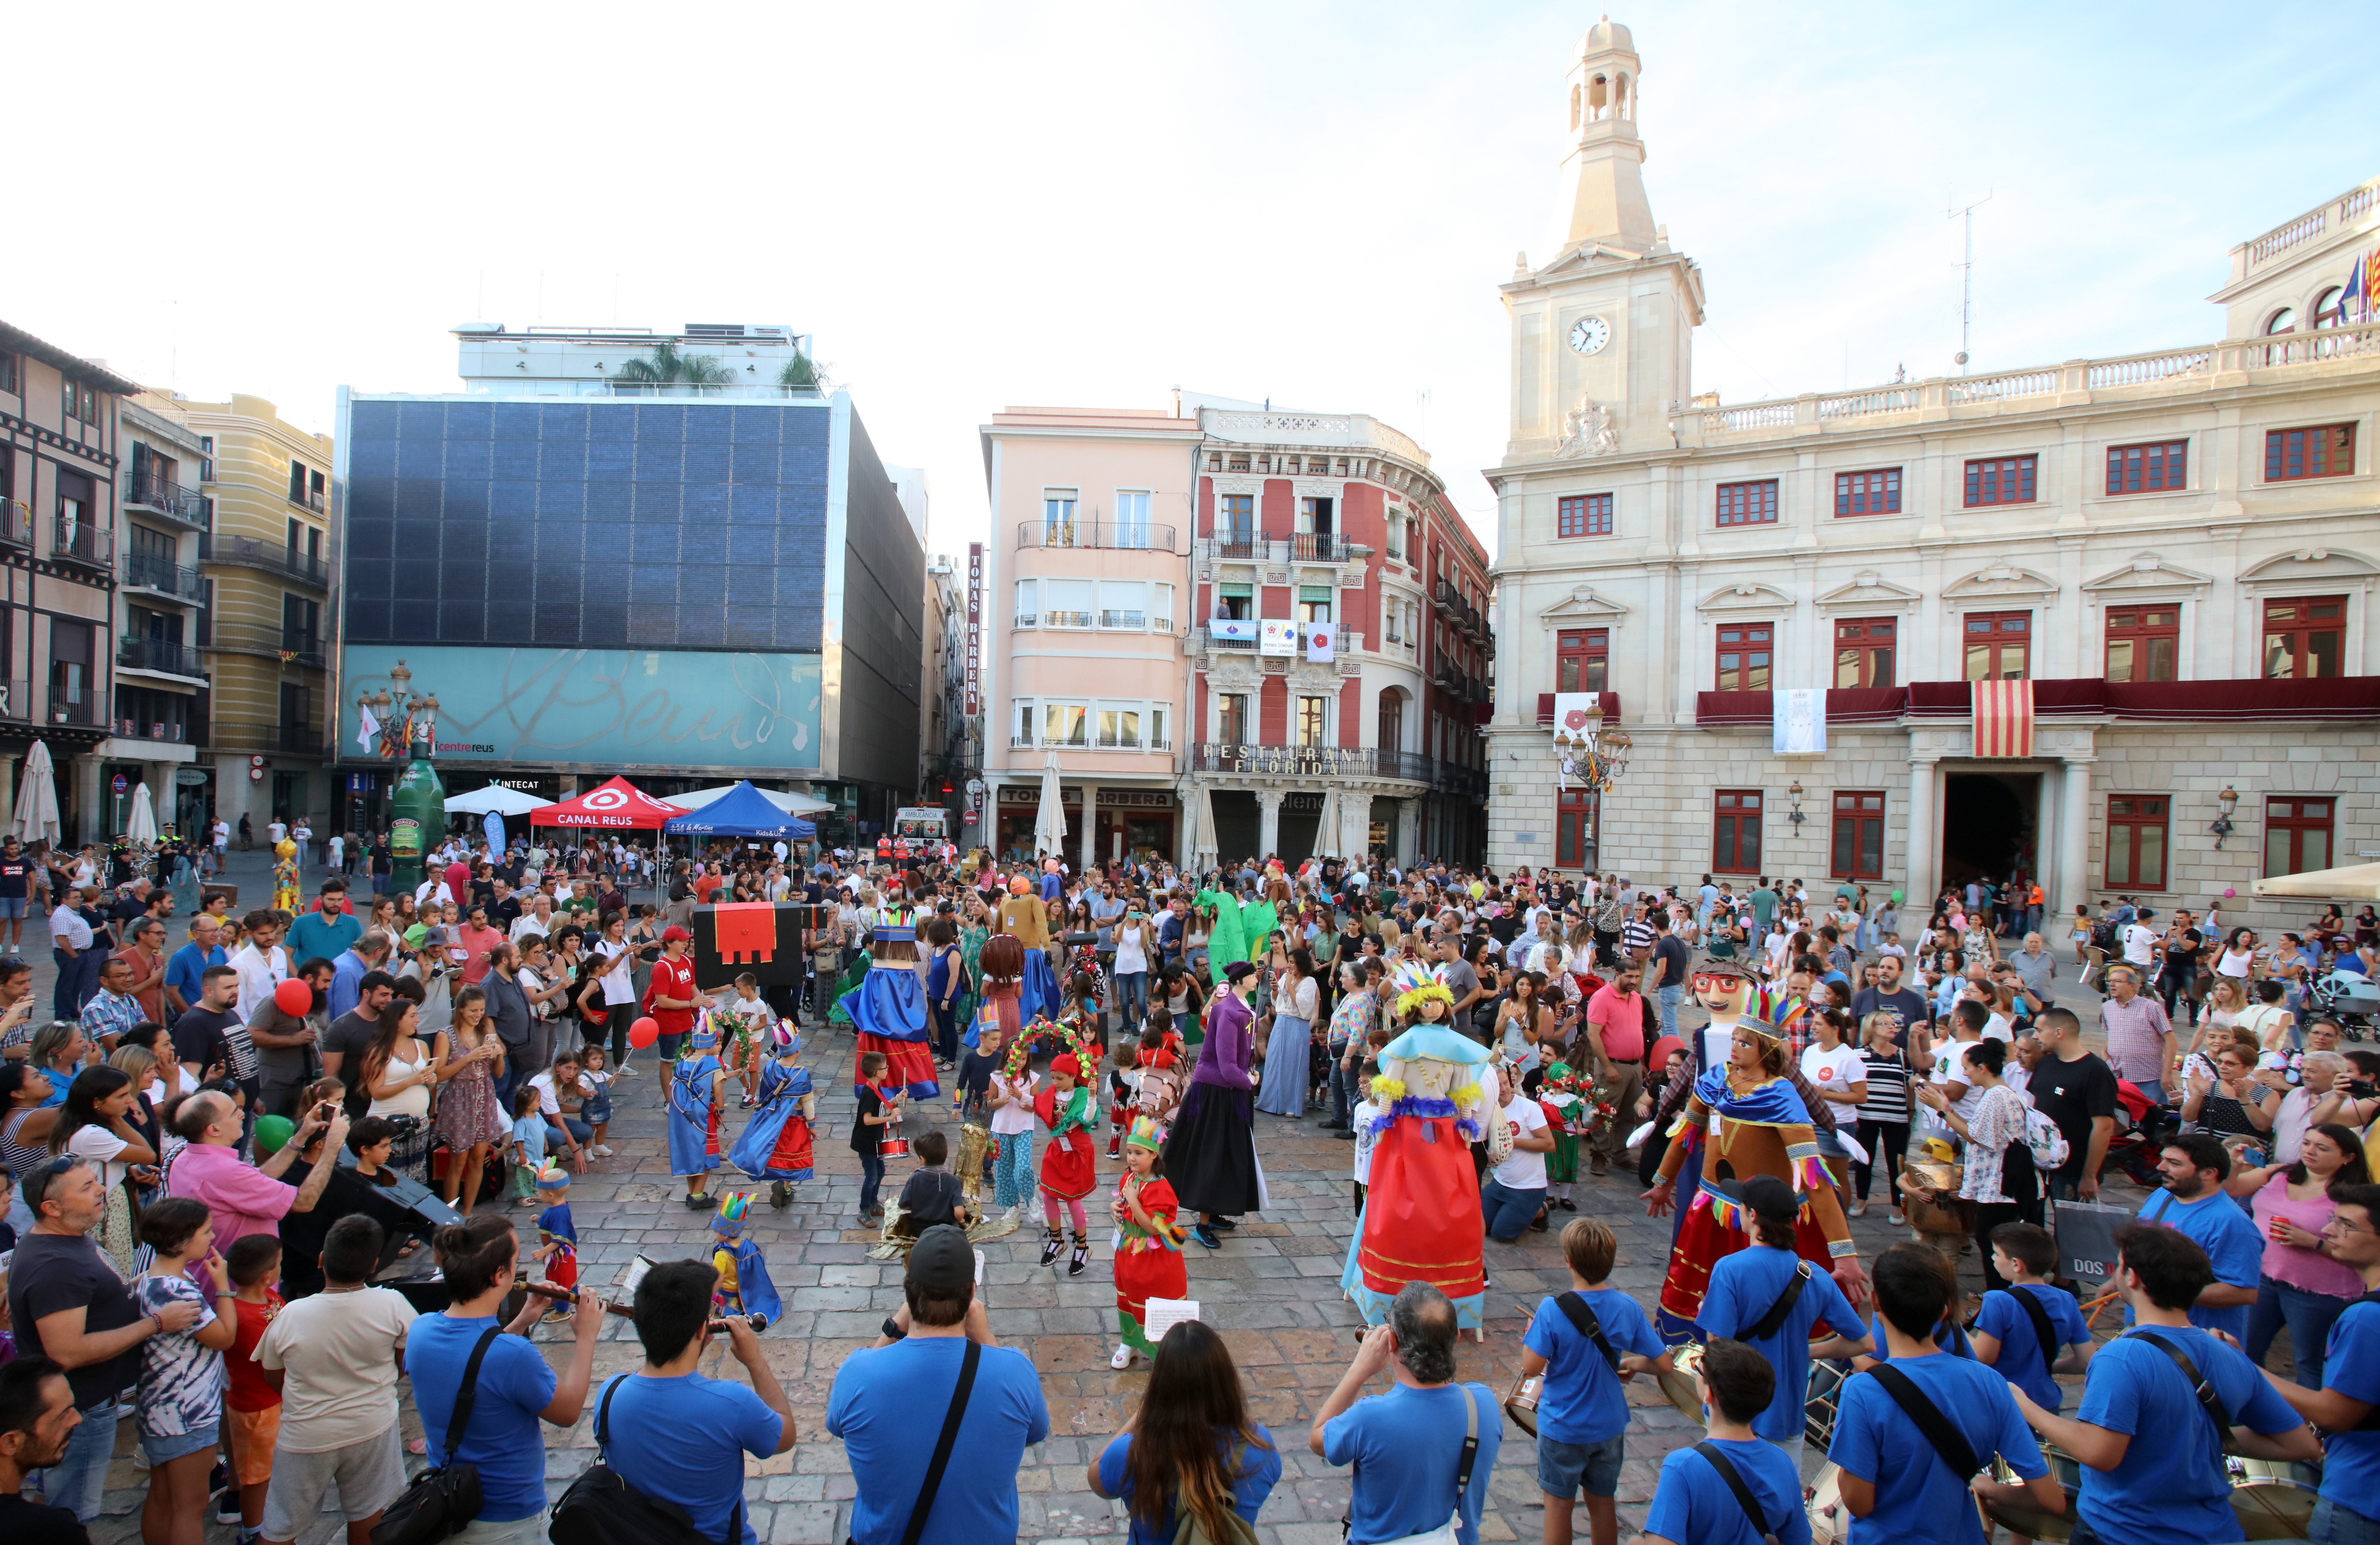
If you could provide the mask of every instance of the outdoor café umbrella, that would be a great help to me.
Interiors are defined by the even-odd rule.
[[[130,843],[155,842],[158,836],[158,829],[151,790],[145,780],[136,785],[125,835]]]
[[[60,840],[60,819],[51,757],[44,742],[35,740],[27,753],[15,807],[13,829],[26,844],[46,841],[55,845]]]
[[[1035,856],[1050,855],[1062,857],[1067,826],[1063,812],[1058,760],[1053,749],[1046,758],[1035,829]]]

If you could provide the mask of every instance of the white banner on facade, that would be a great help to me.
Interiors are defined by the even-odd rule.
[[[1582,740],[1597,719],[1597,709],[1599,703],[1599,693],[1559,693],[1554,696],[1553,726],[1557,739]]]
[[[1332,624],[1318,622],[1306,625],[1306,658],[1312,663],[1332,663],[1335,658],[1335,631]],[[1333,852],[1330,857],[1342,857]]]
[[[1826,752],[1825,689],[1821,688],[1778,689],[1772,692],[1772,750],[1773,754],[1816,755]]]
[[[1208,626],[1210,637],[1215,639],[1251,642],[1257,640],[1258,624],[1253,619],[1217,617],[1209,620]]]
[[[1294,621],[1265,619],[1260,623],[1259,655],[1294,657],[1299,626]]]

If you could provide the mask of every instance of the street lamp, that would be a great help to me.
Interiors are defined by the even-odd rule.
[[[359,693],[356,700],[361,724],[369,735],[378,736],[377,754],[396,768],[391,791],[389,845],[393,888],[412,888],[424,879],[424,856],[429,841],[444,837],[446,826],[443,786],[431,760],[436,748],[435,717],[441,704],[434,692],[414,693],[410,670],[400,659],[389,669],[389,687],[374,692]]]
[[[2217,796],[2219,817],[2210,824],[2209,831],[2216,837],[2213,846],[2219,851],[2223,846],[2224,839],[2233,832],[2234,826],[2231,819],[2240,798],[2235,789],[2227,785]]]
[[[1790,815],[1791,823],[1798,830],[1805,819],[1802,807],[1804,788],[1797,780],[1791,785],[1788,791],[1791,805]]]
[[[1554,728],[1559,788],[1566,794],[1574,779],[1582,785],[1593,802],[1587,836],[1582,839],[1580,858],[1593,867],[1585,851],[1589,840],[1599,837],[1600,799],[1624,774],[1633,742],[1623,729],[1605,724],[1600,693],[1563,693],[1555,697]]]

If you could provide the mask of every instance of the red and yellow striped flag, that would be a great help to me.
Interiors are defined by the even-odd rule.
[[[2027,758],[2032,757],[2034,711],[2034,684],[2028,680],[1985,680],[1971,682],[1973,754],[1976,758]]]

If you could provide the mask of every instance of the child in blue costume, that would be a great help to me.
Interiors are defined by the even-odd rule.
[[[870,968],[856,987],[837,1004],[855,1027],[859,1052],[884,1054],[890,1069],[885,1083],[922,1101],[940,1093],[930,1039],[930,1029],[916,946],[922,909],[904,899],[896,882],[888,883],[886,903],[864,912],[869,938]]]
[[[748,1177],[771,1180],[771,1205],[781,1209],[790,1202],[790,1185],[808,1180],[813,1173],[813,1124],[816,1100],[811,1074],[798,1064],[803,1042],[790,1021],[782,1021],[769,1036],[775,1057],[759,1073],[758,1110],[731,1150],[730,1158]]]
[[[551,1162],[535,1174],[535,1186],[540,1199],[550,1203],[536,1219],[540,1241],[530,1259],[543,1262],[542,1280],[555,1286],[575,1291],[577,1285],[577,1236],[568,1201],[570,1172]],[[548,1313],[549,1320],[568,1318],[566,1310],[558,1307]]]
[[[666,1127],[672,1174],[686,1179],[686,1208],[704,1211],[710,1205],[706,1193],[707,1174],[721,1163],[722,1085],[726,1075],[717,1054],[718,1036],[706,1011],[698,1020],[687,1048],[669,1068],[666,1094]]]
[[[736,1193],[724,1198],[710,1224],[718,1238],[711,1263],[719,1275],[713,1303],[720,1315],[748,1315],[756,1332],[783,1316],[782,1305],[768,1271],[761,1248],[756,1242],[741,1237],[751,1199],[749,1194]]]

